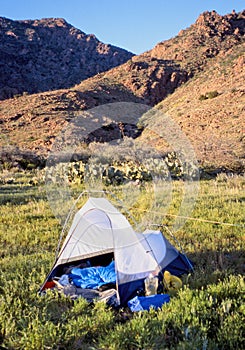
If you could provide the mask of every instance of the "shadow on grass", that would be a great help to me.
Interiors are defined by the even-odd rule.
[[[188,282],[189,288],[200,288],[212,284],[217,283],[221,280],[229,275],[243,275],[245,271],[245,251],[243,249],[239,250],[229,251],[225,250],[221,251],[213,250],[208,250],[191,254],[188,256],[194,264],[194,270],[191,276],[184,276],[183,280],[184,284]]]
[[[21,185],[10,184],[12,185],[5,185],[0,187],[0,205],[4,205],[8,203],[14,204],[16,205],[25,204],[29,202],[34,200],[36,201],[46,199],[46,194],[44,189],[40,189],[40,187],[37,187],[29,185],[19,186]]]

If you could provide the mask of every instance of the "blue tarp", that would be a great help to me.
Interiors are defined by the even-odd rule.
[[[128,306],[132,312],[147,310],[148,311],[149,311],[151,307],[155,309],[160,308],[165,303],[169,302],[170,300],[170,295],[166,294],[155,294],[157,295],[153,295],[145,297],[137,296],[132,299],[128,302]]]
[[[75,286],[81,288],[87,288],[94,289],[104,284],[111,283],[115,283],[116,281],[115,264],[113,260],[108,266],[104,267],[103,266],[99,267],[79,268],[74,268],[72,269],[70,275],[69,273],[69,278],[71,278]]]

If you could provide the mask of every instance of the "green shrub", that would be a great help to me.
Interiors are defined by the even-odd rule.
[[[209,99],[211,99],[217,97],[219,94],[217,90],[213,90],[215,91],[206,92],[208,93],[206,94]]]
[[[201,101],[208,99],[209,98],[205,95],[201,94],[199,98],[200,102]]]
[[[199,100],[202,101],[207,99],[211,99],[216,97],[220,95],[219,94],[217,90],[213,90],[215,91],[210,91],[203,95],[203,94],[200,95]]]
[[[114,185],[121,185],[129,182],[130,181],[147,182],[151,181],[155,178],[167,179],[170,177],[181,179],[187,177],[198,178],[198,168],[193,164],[182,164],[178,155],[174,152],[166,154],[163,158],[157,158],[149,157],[144,160],[144,164],[139,164],[139,162],[125,159],[120,161],[108,160],[97,158],[92,162],[85,163],[81,161],[66,163],[60,163],[46,170],[46,176],[48,181],[58,183],[64,181],[74,184],[81,184],[93,178],[94,179],[102,182],[105,186]]]

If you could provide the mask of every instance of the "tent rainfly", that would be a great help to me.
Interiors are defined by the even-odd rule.
[[[155,231],[147,230],[142,233],[135,232],[125,216],[121,213],[105,198],[96,198],[90,197],[85,204],[75,215],[71,226],[52,268],[39,292],[48,288],[49,283],[56,276],[61,276],[64,267],[71,265],[75,265],[88,260],[92,262],[92,266],[100,265],[105,266],[113,259],[115,264],[116,286],[120,305],[126,305],[127,301],[136,295],[137,291],[144,288],[144,279],[151,273],[158,271],[164,272],[166,270],[175,275],[179,276],[193,269],[192,265],[185,255],[179,252],[164,236],[161,231]]]

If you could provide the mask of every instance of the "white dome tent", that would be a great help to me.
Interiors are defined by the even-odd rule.
[[[98,264],[104,266],[113,260],[115,264],[116,286],[119,305],[125,305],[129,299],[135,296],[138,290],[144,288],[144,279],[151,273],[158,273],[167,270],[178,276],[193,269],[192,265],[185,255],[179,252],[164,236],[161,231],[146,230],[142,233],[135,232],[130,223],[122,213],[105,198],[101,198],[89,197],[84,206],[76,212],[69,230],[52,268],[39,292],[41,292],[49,287],[49,282],[56,276],[60,276],[64,267],[81,263],[83,261],[91,261],[92,266]]]

